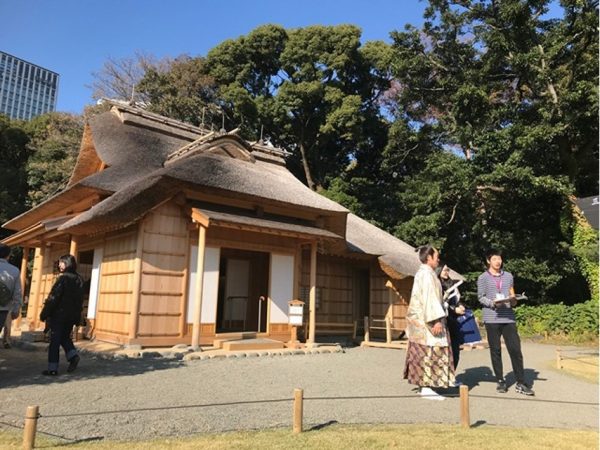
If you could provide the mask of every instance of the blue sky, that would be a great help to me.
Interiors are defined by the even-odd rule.
[[[323,25],[354,24],[363,29],[363,40],[389,40],[390,31],[403,29],[405,24],[421,25],[423,11],[427,3],[419,0],[305,0],[299,1],[268,0],[0,0],[0,15],[2,22],[0,29],[0,50],[59,73],[60,79],[57,110],[80,113],[85,105],[92,102],[90,85],[92,81],[92,72],[99,70],[108,57],[119,58],[133,56],[137,50],[160,57],[188,54],[193,56],[204,55],[212,48],[224,40],[246,34],[261,24],[274,23],[290,28],[319,24]]]
[[[59,73],[60,79],[57,110],[80,113],[85,105],[92,102],[90,89],[85,86],[92,82],[91,73],[100,69],[108,57],[120,58],[131,56],[138,50],[160,57],[184,54],[204,55],[212,48],[224,40],[246,34],[261,24],[274,23],[290,28],[317,24],[330,25],[349,23],[357,25],[363,29],[363,40],[389,40],[389,31],[403,28],[406,23],[420,25],[426,3],[416,0],[305,0],[293,2],[280,0],[231,0],[225,1],[185,0],[0,0],[0,15],[2,22],[0,29],[0,50]]]

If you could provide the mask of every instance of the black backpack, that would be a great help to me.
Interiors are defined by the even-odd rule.
[[[0,281],[0,307],[4,307],[9,305],[11,302],[13,298],[13,290],[9,289],[4,283],[5,282]]]

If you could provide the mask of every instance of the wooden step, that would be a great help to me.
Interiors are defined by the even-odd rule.
[[[284,347],[284,343],[280,341],[270,339],[262,338],[255,339],[230,340],[222,343],[222,349],[228,351],[258,350],[283,349]]]

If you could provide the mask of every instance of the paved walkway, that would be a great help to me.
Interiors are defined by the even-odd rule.
[[[20,426],[27,405],[39,404],[41,416],[38,427],[39,431],[63,437],[67,440],[152,438],[156,436],[183,435],[202,432],[291,426],[293,389],[300,386],[305,392],[304,421],[306,429],[336,423],[460,423],[458,389],[447,391],[448,398],[441,403],[420,398],[401,377],[405,351],[355,347],[341,353],[285,355],[184,361],[174,356],[159,358],[150,353],[141,358],[107,358],[100,355],[83,354],[79,369],[73,374],[64,373],[66,363],[61,360],[63,374],[56,377],[44,377],[40,373],[45,366],[45,352],[16,348],[0,351],[0,389],[3,407],[0,413],[0,427]],[[555,369],[555,347],[525,342],[523,346],[527,377],[537,393],[533,398],[516,394],[512,385],[507,395],[496,394],[487,349],[462,352],[458,379],[470,387],[470,421],[476,425],[586,429],[598,429],[598,384],[579,379]],[[514,382],[508,358],[505,353],[505,368],[509,385]],[[597,349],[588,349],[588,353],[597,353]]]

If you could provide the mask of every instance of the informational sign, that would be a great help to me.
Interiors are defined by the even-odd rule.
[[[296,326],[302,326],[303,324],[303,316],[301,315],[290,315],[289,318],[289,324]]]
[[[300,300],[293,300],[287,303],[289,304],[288,312],[288,316],[289,324],[296,326],[303,326],[303,321],[304,303]]]

